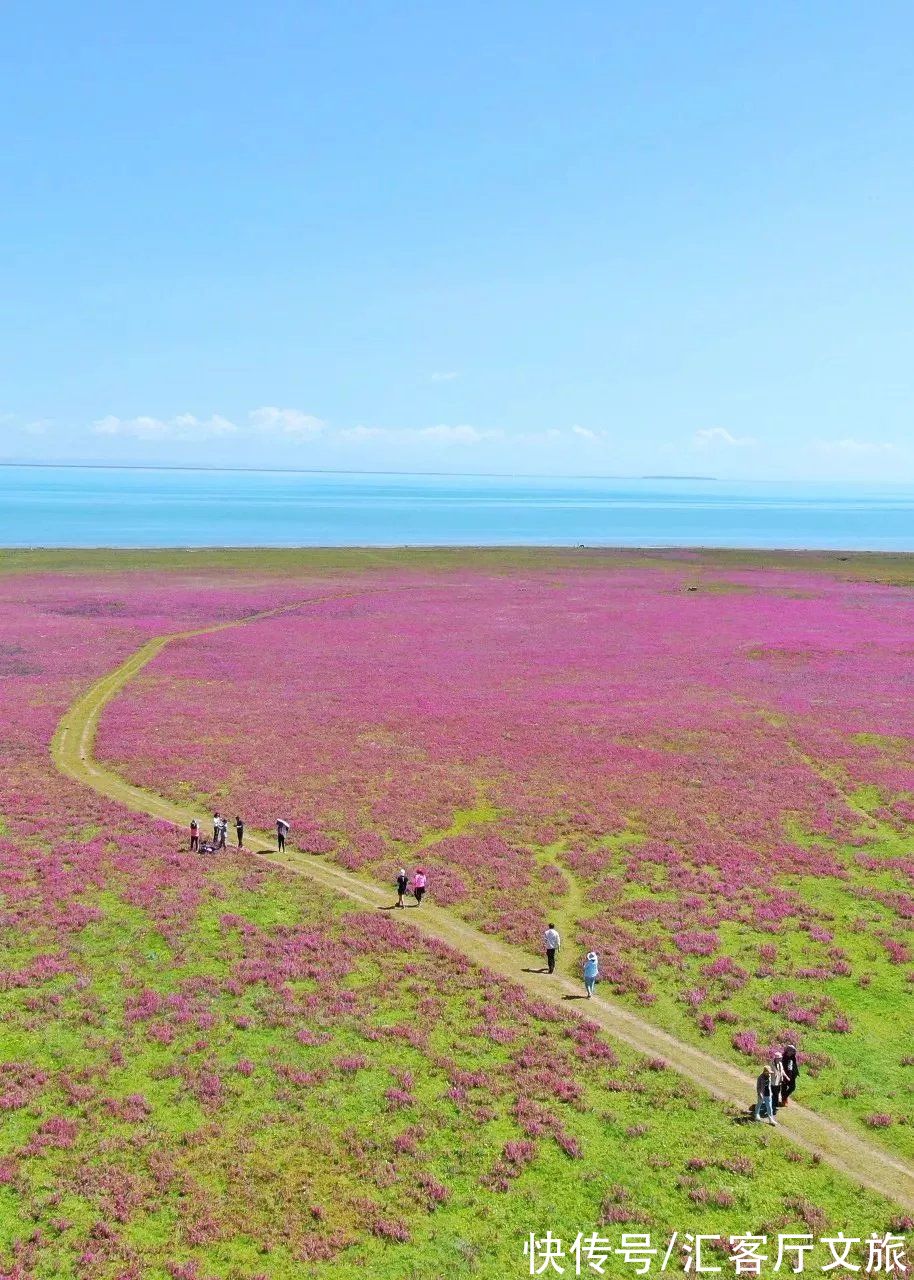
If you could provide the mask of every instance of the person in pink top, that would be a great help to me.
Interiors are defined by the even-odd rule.
[[[421,904],[422,898],[425,892],[427,884],[427,877],[423,869],[417,869],[413,877],[413,891],[417,905]]]

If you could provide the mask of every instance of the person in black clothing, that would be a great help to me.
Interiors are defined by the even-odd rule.
[[[398,899],[396,906],[400,908],[404,908],[404,897],[408,888],[408,877],[404,868],[400,868],[396,880],[396,884]]]
[[[777,1125],[773,1110],[771,1075],[771,1067],[766,1065],[762,1070],[757,1079],[757,1099],[754,1111],[754,1117],[756,1121],[761,1121],[764,1115],[771,1125]]]
[[[240,816],[236,816],[235,825],[237,837],[237,846],[239,850],[243,847],[244,826],[243,820]]]
[[[784,1047],[781,1059],[782,1067],[781,1098],[780,1106],[787,1106],[790,1095],[795,1091],[799,1070],[796,1046],[789,1044]]]
[[[279,852],[284,852],[286,837],[290,830],[290,826],[288,822],[279,818],[276,822],[277,836],[277,846]]]

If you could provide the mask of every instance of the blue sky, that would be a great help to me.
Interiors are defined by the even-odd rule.
[[[727,476],[914,479],[914,96],[911,92],[914,10],[908,4],[619,2],[307,3],[24,4],[14,0],[0,14],[0,116],[5,124],[0,186],[0,458],[26,460],[598,474],[687,472]]]

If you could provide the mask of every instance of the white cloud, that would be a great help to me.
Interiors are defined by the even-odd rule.
[[[757,442],[754,438],[746,436],[741,437],[735,436],[725,428],[715,427],[697,430],[693,437],[693,444],[696,448],[707,449],[714,445],[723,445],[729,447],[753,447]]]
[[[815,448],[819,451],[829,455],[850,457],[871,455],[883,455],[895,452],[897,446],[888,442],[878,442],[860,441],[853,438],[844,438],[832,441],[816,441]]]
[[[26,434],[32,436],[42,436],[48,433],[52,421],[48,419],[38,419],[23,424],[22,431]]]
[[[408,443],[419,443],[427,441],[435,441],[445,444],[471,445],[487,439],[503,437],[504,433],[499,430],[483,430],[468,424],[438,424],[422,428],[387,428],[359,425],[355,427],[342,429],[333,433],[333,438],[351,441],[364,441],[382,439],[393,442]]]
[[[149,417],[139,417],[131,419],[123,419],[114,415],[109,415],[94,422],[91,428],[93,434],[108,436],[130,436],[142,438],[164,437],[169,429],[167,422]]]
[[[544,430],[512,433],[506,433],[505,438],[514,444],[523,445],[539,445],[545,442],[562,440],[564,433],[556,428],[549,428]]]
[[[438,383],[443,382],[448,382],[457,379],[459,375],[456,371],[435,371],[430,376],[430,381]]]
[[[113,415],[109,415],[92,423],[91,430],[93,434],[104,436],[121,436],[147,440],[162,439],[203,439],[234,434],[238,430],[234,423],[218,415],[213,415],[206,419],[200,419],[190,414],[183,414],[167,420],[144,416],[126,419]]]
[[[236,424],[219,415],[212,415],[207,419],[197,419],[194,415],[188,414],[177,415],[173,422],[176,429],[179,433],[185,433],[191,437],[203,437],[227,435],[234,434],[237,430]]]
[[[297,410],[266,406],[251,411],[247,416],[247,423],[240,427],[234,422],[218,414],[203,419],[187,413],[164,419],[144,415],[131,418],[109,415],[94,422],[90,428],[92,433],[99,436],[126,437],[147,440],[197,440],[236,435],[269,434],[300,440],[311,439],[322,432],[327,425],[320,419]]]
[[[382,428],[376,427],[369,427],[362,425],[358,425],[352,428],[346,428],[341,430],[337,433],[340,439],[358,441],[372,439],[391,434]]]
[[[324,420],[296,409],[262,406],[243,415],[237,423],[216,414],[204,419],[191,414],[180,414],[168,419],[146,416],[127,418],[109,415],[94,422],[90,429],[95,436],[129,438],[150,442],[178,440],[189,441],[225,437],[251,441],[267,436],[292,443],[320,440],[329,443],[370,446],[373,442],[404,446],[474,447],[488,441],[510,441],[520,446],[571,445],[579,441],[600,442],[607,440],[606,433],[576,424],[561,428],[553,427],[527,432],[508,432],[500,428],[482,428],[466,423],[439,423],[423,427],[385,427],[360,424],[350,427],[332,428]]]
[[[328,425],[321,419],[294,409],[283,409],[273,406],[266,406],[251,411],[248,416],[250,423],[258,431],[300,439],[310,439],[320,434]]]
[[[491,431],[482,431],[470,425],[455,425],[440,424],[420,429],[417,434],[424,439],[436,440],[445,443],[473,444],[501,433]]]

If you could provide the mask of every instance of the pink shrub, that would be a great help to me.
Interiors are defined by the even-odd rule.
[[[865,1117],[865,1122],[871,1129],[880,1129],[890,1127],[893,1123],[893,1117],[886,1113],[871,1113]]]
[[[401,845],[423,841],[432,899],[470,916],[480,928],[525,946],[543,930],[545,902],[563,900],[574,880],[586,906],[579,939],[601,951],[606,989],[650,1009],[663,989],[687,1001],[702,1032],[727,1021],[733,993],[775,975],[780,947],[764,935],[797,936],[830,955],[805,957],[792,979],[825,984],[851,972],[848,956],[834,953],[835,922],[804,904],[796,879],[820,877],[906,921],[914,918],[914,894],[847,884],[851,858],[857,875],[889,867],[858,833],[859,817],[818,765],[882,794],[881,820],[902,829],[914,816],[902,743],[914,740],[914,710],[902,695],[914,606],[893,588],[800,571],[729,569],[724,590],[698,592],[683,603],[688,568],[672,555],[660,568],[566,568],[559,576],[528,571],[506,576],[481,572],[373,576],[370,590],[327,592],[299,612],[169,646],[106,712],[99,729],[98,750],[142,785],[174,793],[186,787],[266,827],[279,809],[288,810],[298,846],[388,882]],[[110,592],[71,600],[58,584],[68,627],[122,626],[125,603]],[[203,742],[185,708],[187,682],[199,682],[238,712]],[[736,925],[760,933],[758,979],[721,942]],[[209,617],[259,608],[268,588],[213,593]],[[793,1025],[816,1029],[823,1014],[800,997],[783,1013]],[[138,631],[174,611],[176,599],[151,591]],[[884,943],[893,963],[907,963],[904,940]],[[890,860],[900,878],[914,879],[914,859]],[[156,1018],[149,996],[139,996],[133,1016]],[[286,728],[281,743],[270,731],[281,715]],[[239,704],[232,694],[240,680],[249,694]],[[492,1037],[510,1044],[511,1031],[498,1027]],[[803,837],[787,838],[784,815]],[[225,929],[246,928],[227,912]],[[564,608],[553,608],[558,582]],[[772,1032],[761,1017],[755,1033]]]
[[[734,1034],[731,1041],[733,1048],[743,1055],[759,1058],[763,1052],[763,1048],[759,1043],[755,1032],[747,1030]]]
[[[820,1046],[850,1029],[828,986],[869,956],[859,982],[881,984],[888,964],[911,965],[908,937],[914,916],[914,858],[871,841],[830,775],[880,791],[877,820],[903,832],[914,819],[905,742],[914,741],[914,713],[905,694],[914,606],[904,591],[803,573],[736,571],[737,592],[699,592],[684,605],[680,564],[655,569],[378,575],[369,594],[311,604],[287,619],[172,644],[104,713],[99,752],[149,789],[242,809],[254,829],[290,807],[296,844],[386,883],[401,859],[428,865],[431,904],[448,904],[488,933],[535,946],[549,909],[583,908],[565,946],[599,949],[604,991],[676,1014],[758,1064],[801,1026],[806,1084],[831,1065]],[[632,1160],[648,1149],[647,1104],[693,1105],[656,1059],[632,1069],[591,1026],[526,997],[379,912],[352,912],[341,926],[262,918],[258,890],[269,873],[249,857],[212,864],[190,856],[168,823],[141,821],[51,771],[47,747],[59,715],[77,693],[153,635],[275,603],[276,583],[50,575],[5,579],[0,624],[1,921],[17,944],[0,969],[0,984],[26,1038],[62,1024],[84,1040],[86,1065],[43,1074],[25,1063],[0,1065],[0,1108],[31,1136],[0,1162],[0,1182],[18,1193],[43,1183],[39,1161],[53,1164],[61,1189],[27,1206],[38,1224],[13,1265],[30,1274],[43,1230],[73,1232],[79,1274],[135,1276],[120,1228],[167,1202],[176,1206],[174,1253],[157,1270],[203,1280],[207,1265],[174,1260],[184,1250],[212,1251],[234,1226],[223,1204],[263,1162],[256,1135],[231,1127],[238,1108],[263,1090],[270,1114],[301,1135],[307,1108],[374,1080],[340,1080],[377,1062],[397,1061],[378,1124],[340,1137],[329,1124],[313,1137],[320,1168],[351,1160],[372,1192],[316,1207],[272,1184],[292,1257],[305,1267],[329,1260],[366,1230],[391,1243],[408,1241],[413,1215],[445,1205],[451,1190],[427,1171],[446,1132],[518,1125],[482,1185],[504,1192],[543,1147],[583,1160],[577,1121],[594,1088],[611,1095]],[[125,918],[122,967],[105,975],[103,998],[91,960],[115,899]],[[245,1226],[266,1256],[277,1239],[255,1195],[243,1197]],[[810,877],[857,906],[833,919],[803,896]],[[207,693],[191,706],[230,707],[218,734],[201,733],[201,714],[188,715],[188,688]],[[691,1181],[682,1192],[705,1206],[730,1209],[733,1195]],[[647,1212],[610,1194],[605,1222],[647,1221]],[[170,1097],[193,1121],[177,1138],[157,1122]],[[461,1044],[441,1049],[453,1004],[462,1008]],[[432,1064],[435,1104],[403,1064]],[[74,1194],[89,1208],[67,1227],[60,1207]],[[495,1047],[499,1070],[474,1071],[473,1055]],[[212,1158],[217,1205],[195,1178]],[[752,1178],[741,1157],[705,1166]],[[877,1130],[903,1121],[876,1111],[865,1122]],[[202,919],[211,971],[198,972]],[[271,730],[281,709],[289,732],[281,742]],[[141,1095],[133,1070],[152,1063]],[[802,1221],[818,1222],[816,1205],[801,1204]],[[227,899],[249,894],[250,912]]]

